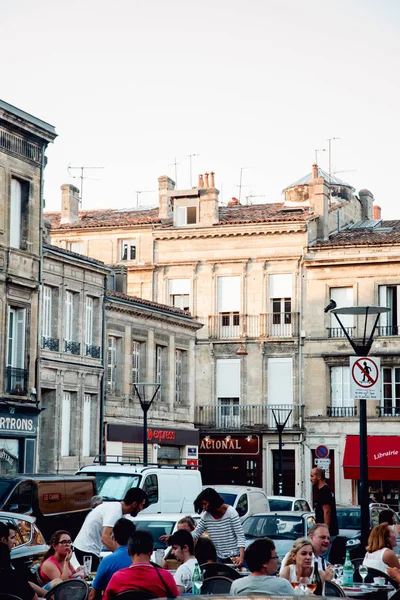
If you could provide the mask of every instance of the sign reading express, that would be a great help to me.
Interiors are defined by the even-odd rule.
[[[9,415],[5,416],[0,414],[0,434],[8,433],[7,434],[13,433],[16,434],[26,434],[35,435],[37,430],[37,416],[16,415],[10,416]]]

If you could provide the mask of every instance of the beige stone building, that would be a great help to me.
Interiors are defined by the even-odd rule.
[[[283,435],[284,493],[310,496],[307,471],[314,462],[313,453],[317,447],[330,442],[331,423],[336,422],[338,445],[327,449],[344,448],[347,417],[333,417],[330,376],[339,377],[339,371],[329,371],[337,358],[325,360],[323,352],[351,354],[348,347],[323,312],[332,287],[344,288],[339,269],[336,285],[330,263],[334,255],[329,244],[338,231],[358,222],[373,219],[373,196],[365,189],[358,193],[348,184],[321,171],[315,164],[310,174],[286,188],[283,202],[257,205],[241,205],[235,198],[226,207],[219,204],[213,173],[200,176],[198,186],[189,190],[175,190],[174,182],[167,177],[159,177],[159,206],[148,210],[139,209],[79,211],[71,198],[72,190],[64,187],[62,213],[48,213],[53,243],[64,248],[75,249],[112,265],[117,264],[127,272],[126,293],[187,310],[204,325],[197,333],[195,351],[196,370],[194,423],[200,429],[200,453],[204,482],[262,484],[269,493],[278,491],[278,439],[275,419],[288,419]],[[339,500],[348,500],[350,486],[343,479],[340,450],[334,459],[331,471],[335,475]],[[357,419],[348,416],[351,433],[357,430]],[[349,299],[345,291],[336,294],[338,303]],[[328,274],[332,275],[331,283],[322,283]],[[359,259],[352,267],[365,268]]]
[[[36,467],[36,448],[40,405],[38,364],[39,292],[41,283],[42,185],[46,160],[45,153],[47,145],[55,139],[56,134],[53,126],[5,102],[0,99],[0,340],[0,473],[33,472]]]

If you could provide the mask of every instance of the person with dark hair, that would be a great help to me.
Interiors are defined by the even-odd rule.
[[[245,595],[255,593],[262,593],[273,596],[283,596],[294,595],[294,591],[288,580],[276,577],[279,557],[277,555],[274,543],[270,538],[259,538],[249,545],[245,552],[245,559],[251,575],[243,577],[233,582],[231,588],[230,593],[236,595]]]
[[[58,530],[51,536],[49,549],[45,554],[41,563],[39,575],[44,585],[45,585],[56,579],[64,581],[85,575],[83,569],[76,571],[70,562],[73,554],[71,537],[68,531],[62,530]]]
[[[333,493],[330,489],[326,482],[324,469],[319,468],[313,468],[310,473],[310,480],[316,491],[314,506],[316,523],[324,523],[328,526],[332,543],[334,537],[338,535],[338,524],[335,498]]]
[[[17,529],[12,523],[8,523],[0,522],[0,542],[6,543],[10,551],[14,547],[16,539],[16,533]]]
[[[223,498],[212,488],[206,488],[199,494],[194,503],[196,512],[202,512],[200,520],[196,528],[192,534],[195,540],[207,531],[216,547],[217,557],[220,562],[229,563],[233,563],[238,567],[242,566],[244,559],[245,539],[242,525],[238,514],[232,506],[225,504]]]
[[[130,567],[122,569],[113,574],[107,587],[102,600],[110,600],[114,595],[127,590],[133,590],[153,593],[154,597],[165,598],[172,598],[180,595],[174,579],[170,572],[155,565],[149,561],[153,551],[153,539],[150,533],[146,530],[136,530],[128,543],[128,550],[133,562]]]
[[[106,588],[113,574],[119,570],[130,566],[132,562],[128,550],[128,542],[135,532],[136,528],[133,522],[129,519],[122,517],[115,524],[113,528],[113,535],[115,548],[113,553],[103,558],[98,568],[89,596],[89,600],[93,600],[96,598],[101,598],[101,594]]]
[[[208,562],[217,562],[217,558],[216,549],[214,544],[210,538],[206,537],[200,537],[196,542],[194,550],[194,554],[200,566]]]
[[[12,594],[24,600],[38,600],[38,596],[29,583],[19,572],[13,569],[11,562],[10,549],[7,543],[0,542],[0,589],[3,594]],[[3,527],[0,532],[2,538],[5,537]]]
[[[185,590],[184,578],[189,576],[191,580],[197,561],[194,555],[194,542],[191,533],[182,529],[175,532],[169,539],[169,543],[172,547],[172,552],[177,559],[182,563],[176,571],[174,578],[180,592],[191,591],[191,588]]]
[[[101,503],[88,514],[74,542],[75,554],[78,561],[82,564],[84,555],[92,556],[92,570],[96,572],[99,564],[102,546],[105,545],[110,551],[114,551],[114,541],[112,537],[113,526],[123,515],[128,514],[135,516],[147,505],[148,501],[146,492],[140,488],[130,488],[122,501],[108,502]]]

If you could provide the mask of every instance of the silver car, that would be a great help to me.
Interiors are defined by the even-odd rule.
[[[309,503],[305,499],[296,497],[288,496],[283,496],[279,495],[277,496],[268,496],[268,499],[270,507],[270,511],[307,511],[312,512],[312,509]]]

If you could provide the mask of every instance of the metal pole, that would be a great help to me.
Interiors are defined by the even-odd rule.
[[[360,421],[360,473],[359,496],[360,507],[361,529],[361,543],[363,549],[367,544],[370,526],[369,515],[369,503],[368,480],[368,455],[367,426],[366,399],[359,399]]]
[[[278,489],[279,487],[278,493],[279,495],[283,495],[283,453],[282,434],[283,430],[281,426],[279,428],[278,426],[279,444],[279,470]]]
[[[148,435],[147,414],[147,407],[142,406],[144,414],[143,423],[143,462],[144,466],[147,466],[148,462],[148,446],[147,441]]]

